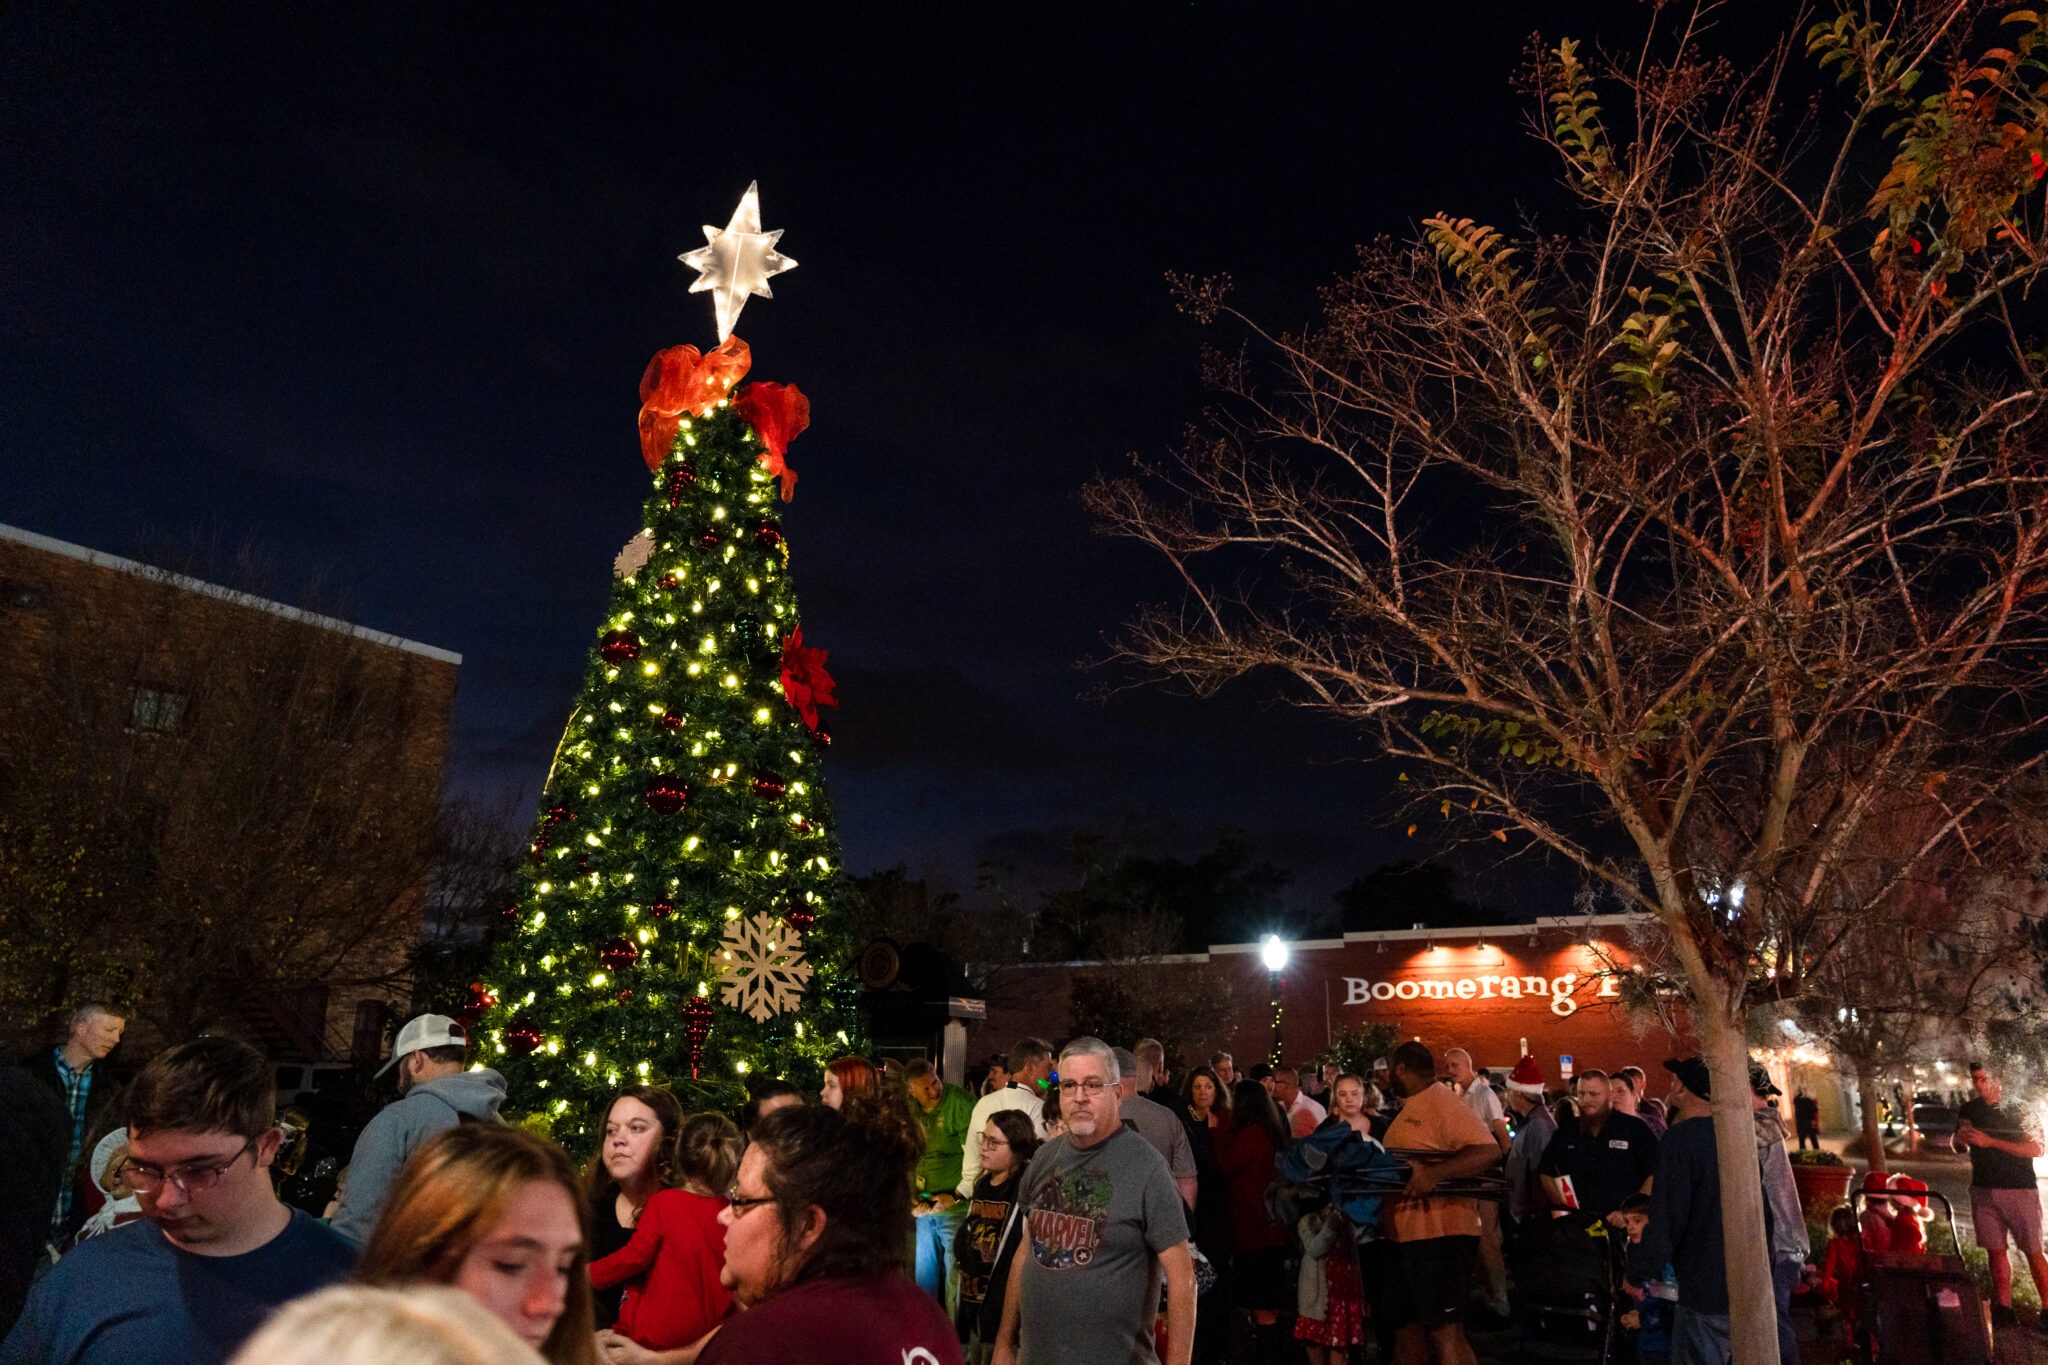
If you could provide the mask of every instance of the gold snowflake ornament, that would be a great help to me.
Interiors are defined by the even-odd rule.
[[[719,952],[721,1001],[758,1021],[766,1021],[772,1014],[796,1011],[813,971],[803,956],[801,932],[766,913],[758,913],[728,923]]]

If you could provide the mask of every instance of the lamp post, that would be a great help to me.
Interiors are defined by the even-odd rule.
[[[1275,1067],[1282,1063],[1282,974],[1289,960],[1289,947],[1277,934],[1269,934],[1262,940],[1261,959],[1269,974],[1272,1015],[1272,1037],[1269,1063]]]

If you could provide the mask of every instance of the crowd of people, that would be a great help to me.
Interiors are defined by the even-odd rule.
[[[119,1014],[90,1004],[47,1058],[0,1074],[0,1088],[34,1114],[49,1169],[77,1166],[107,1104],[121,1120],[88,1156],[104,1204],[87,1221],[69,1188],[14,1167],[35,1235],[11,1233],[1,1362],[546,1361],[553,1365],[676,1365],[782,1361],[825,1347],[844,1365],[1345,1363],[1367,1348],[1396,1365],[1473,1361],[1467,1326],[1503,1319],[1521,1267],[1561,1265],[1592,1228],[1611,1263],[1619,1340],[1644,1363],[1727,1361],[1729,1322],[1709,1068],[1697,1057],[1666,1062],[1662,1098],[1641,1069],[1583,1070],[1555,1089],[1528,1056],[1496,1079],[1465,1050],[1404,1043],[1368,1068],[1238,1066],[1224,1051],[1176,1076],[1157,1040],[1021,1039],[970,1088],[950,1083],[927,1061],[834,1060],[816,1092],[756,1076],[741,1114],[688,1113],[666,1087],[634,1084],[611,1099],[586,1168],[548,1138],[500,1118],[504,1078],[472,1062],[458,1021],[423,1015],[400,1031],[390,1066],[400,1096],[361,1131],[343,1189],[324,1219],[282,1201],[274,1175],[287,1141],[269,1065],[248,1043],[206,1036],[162,1052],[116,1098],[94,1081],[94,1065],[120,1038]],[[1913,1201],[1886,1186],[1834,1239],[1815,1270],[1769,1075],[1749,1075],[1784,1359],[1796,1362],[1789,1297],[1803,1277],[1834,1293],[1857,1279],[1862,1247],[1907,1245]],[[2041,1151],[1980,1068],[1978,1101],[1957,1132],[1983,1187],[1978,1226],[1996,1229],[2007,1304],[2010,1243],[2045,1280],[2030,1157]],[[1391,1171],[1368,1205],[1308,1196],[1317,1169]]]

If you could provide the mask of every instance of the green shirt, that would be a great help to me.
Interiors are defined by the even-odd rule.
[[[945,1083],[940,1101],[928,1112],[914,1099],[912,1107],[926,1136],[926,1150],[918,1168],[919,1194],[951,1193],[961,1180],[963,1155],[974,1104],[967,1090]]]

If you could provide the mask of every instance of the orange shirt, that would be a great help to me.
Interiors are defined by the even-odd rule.
[[[1390,1150],[1452,1153],[1468,1146],[1495,1143],[1486,1126],[1448,1086],[1438,1083],[1408,1098],[1386,1133],[1383,1145]],[[1418,1199],[1390,1200],[1389,1236],[1396,1242],[1410,1242],[1449,1236],[1479,1236],[1482,1227],[1475,1201],[1465,1198],[1434,1196]]]

